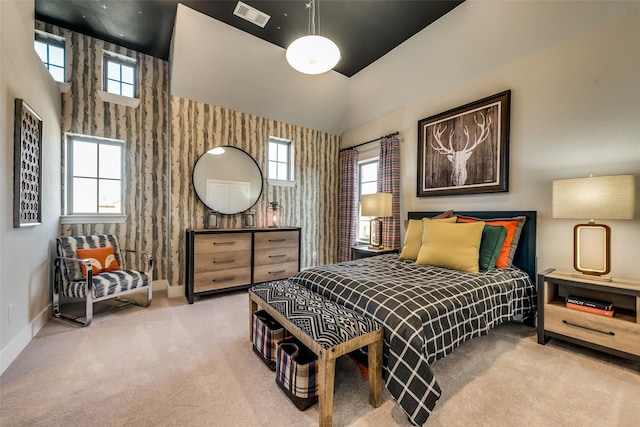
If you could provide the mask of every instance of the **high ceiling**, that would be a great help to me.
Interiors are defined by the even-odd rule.
[[[463,2],[458,0],[324,0],[317,3],[317,13],[320,19],[319,34],[331,39],[340,47],[342,58],[334,70],[349,78]],[[168,57],[178,1],[172,0],[35,0],[35,15],[37,19],[166,60]],[[237,0],[220,0],[192,1],[186,0],[180,2],[186,6],[285,49],[295,39],[309,33],[309,12],[305,4],[311,0],[244,0],[243,2],[271,16],[264,29],[233,14]]]

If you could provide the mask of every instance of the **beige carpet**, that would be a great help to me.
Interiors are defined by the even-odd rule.
[[[157,292],[150,308],[131,307],[97,316],[88,328],[79,329],[52,319],[0,378],[0,423],[3,427],[22,426],[317,426],[317,405],[304,412],[299,412],[274,383],[274,375],[256,357],[248,340],[248,301],[245,292],[204,298],[189,306],[183,298],[169,299]],[[472,339],[432,367],[444,393],[426,426],[640,426],[640,365],[552,339],[545,347],[537,344],[534,329],[523,325],[507,324],[494,329],[488,336]],[[334,426],[410,426],[407,418],[384,389],[382,407],[369,407],[367,384],[350,358],[340,358],[337,364],[334,416]]]

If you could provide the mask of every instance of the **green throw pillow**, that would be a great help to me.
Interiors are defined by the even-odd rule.
[[[485,225],[483,230],[479,253],[479,266],[480,270],[490,270],[495,268],[496,262],[507,234],[507,229],[502,226],[497,226]]]

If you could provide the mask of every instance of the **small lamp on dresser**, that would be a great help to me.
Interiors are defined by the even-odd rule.
[[[361,215],[364,216],[374,217],[370,222],[370,248],[383,249],[382,234],[382,222],[381,217],[388,217],[392,216],[392,194],[388,193],[372,193],[374,194],[362,195],[361,200]]]
[[[603,224],[597,224],[594,220],[634,219],[635,189],[634,175],[616,175],[557,180],[553,181],[552,204],[553,218],[564,219],[587,219],[588,223],[577,224],[574,228],[574,269],[580,273],[610,281],[611,277],[604,277],[610,270],[610,227]]]

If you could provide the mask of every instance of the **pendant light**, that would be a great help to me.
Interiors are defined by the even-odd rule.
[[[327,38],[316,34],[316,0],[311,0],[305,5],[309,11],[309,35],[298,38],[290,44],[286,51],[286,57],[289,64],[298,71],[307,74],[320,74],[333,69],[340,59],[340,53],[339,49],[335,43]],[[319,13],[317,20],[319,32]]]

